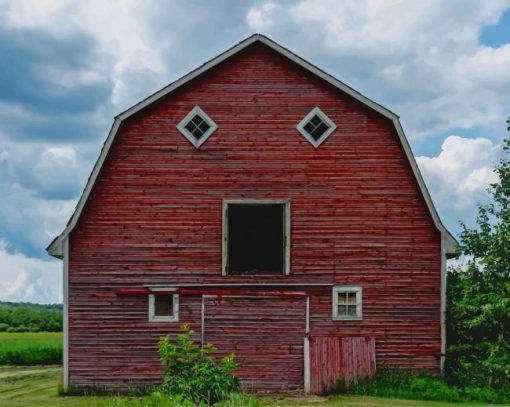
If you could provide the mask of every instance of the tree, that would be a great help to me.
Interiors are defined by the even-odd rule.
[[[510,314],[510,161],[508,157],[510,150],[510,138],[503,141],[503,156],[494,170],[498,177],[498,181],[490,185],[489,192],[492,199],[491,203],[478,206],[477,228],[471,229],[461,223],[460,252],[468,257],[467,269],[455,268],[449,270],[448,281],[447,326],[447,350],[446,379],[453,383],[463,386],[489,387],[495,391],[510,394]],[[507,122],[510,132],[510,117]]]

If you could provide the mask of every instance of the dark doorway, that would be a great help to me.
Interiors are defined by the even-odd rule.
[[[283,274],[285,267],[285,204],[228,204],[227,221],[228,228],[227,267],[228,274]]]

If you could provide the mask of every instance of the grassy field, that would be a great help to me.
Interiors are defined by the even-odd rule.
[[[161,405],[148,399],[120,397],[60,397],[57,392],[60,374],[60,368],[56,366],[41,366],[37,367],[0,367],[0,407],[26,407],[30,406],[43,407],[55,406],[98,407],[114,407],[156,406]],[[336,406],[351,407],[376,407],[380,406],[387,407],[393,406],[398,407],[446,407],[465,406],[476,407],[485,406],[481,404],[470,404],[430,402],[388,399],[368,397],[335,397],[331,398],[313,397],[305,397],[297,395],[278,395],[280,396],[262,397],[260,403],[254,403],[252,407],[261,406],[279,406],[283,407],[298,406],[306,407],[317,406],[332,407]]]
[[[62,333],[58,332],[24,333],[10,333],[0,332],[0,365],[30,365],[57,364],[61,362],[62,354]]]

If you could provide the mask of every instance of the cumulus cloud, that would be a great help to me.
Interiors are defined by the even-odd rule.
[[[482,138],[470,139],[452,135],[443,142],[440,153],[434,157],[421,156],[417,158],[417,162],[424,177],[436,205],[444,209],[452,208],[461,213],[474,208],[476,203],[485,201],[487,197],[487,189],[490,183],[497,181],[497,176],[493,170],[494,166],[501,154],[501,146],[495,146],[490,139]]]
[[[510,76],[507,71],[510,61],[510,44],[496,48],[479,44],[480,34],[484,27],[495,23],[504,11],[510,7],[510,1],[481,2],[477,1],[447,2],[437,0],[422,2],[368,0],[364,1],[302,0],[277,6],[272,2],[265,2],[252,7],[247,14],[247,22],[253,30],[261,30],[299,51],[312,60],[323,60],[331,72],[368,95],[387,105],[402,116],[409,134],[413,137],[425,136],[455,128],[466,128],[503,122],[510,105]]]
[[[17,144],[13,143],[4,147],[6,158],[1,168],[4,169],[4,182],[8,179],[11,184],[16,184],[25,189],[32,190],[37,196],[54,200],[73,199],[83,190],[83,183],[91,169],[90,164],[77,154],[76,149],[70,146],[61,145],[27,144]]]
[[[57,260],[53,261],[46,261],[36,258],[27,257],[20,253],[8,253],[6,242],[0,239],[0,291],[2,300],[11,301],[27,301],[45,303],[62,302],[62,262]]]
[[[126,0],[121,2],[54,0],[0,0],[0,70],[2,74],[0,85],[0,218],[0,236],[11,259],[48,259],[44,248],[61,231],[71,214],[115,115],[223,50],[247,34],[243,17],[246,10],[246,3],[220,0],[214,4],[195,2],[170,1],[155,3]],[[7,295],[0,291],[0,300]]]
[[[10,185],[0,185],[0,196],[7,197],[0,203],[0,237],[6,240],[13,249],[29,256],[42,258],[46,258],[45,248],[58,233],[62,230],[70,216],[76,203],[75,199],[68,200],[42,199],[29,190],[23,188],[16,184]]]
[[[0,200],[0,237],[6,240],[12,247],[26,255],[40,257],[44,255],[44,249],[47,245],[66,223],[70,216],[90,170],[90,164],[86,161],[79,158],[75,149],[69,146],[54,145],[50,146],[38,144],[22,144],[10,143],[0,149],[0,194],[4,199]]]
[[[33,281],[48,278],[42,269],[59,263],[45,261],[44,248],[62,229],[71,214],[110,126],[113,116],[254,32],[263,32],[401,115],[412,145],[443,139],[444,134],[460,134],[447,138],[440,153],[435,156],[425,147],[418,160],[440,213],[454,232],[458,218],[472,215],[475,202],[486,197],[484,189],[494,178],[491,167],[499,153],[497,145],[503,133],[486,131],[502,123],[510,108],[510,45],[495,46],[481,45],[479,38],[484,27],[497,23],[503,11],[510,7],[510,0],[446,2],[435,0],[421,3],[392,0],[310,0],[286,1],[243,0],[141,2],[129,0],[115,2],[58,0],[0,0],[0,189],[0,273],[0,277],[38,287]],[[20,290],[7,292],[10,299],[23,298],[50,298],[39,289]],[[4,261],[33,272],[5,275]],[[463,128],[480,137],[471,141],[462,134]],[[493,142],[485,137],[493,133]]]
[[[55,68],[45,69],[42,74],[47,75],[60,86],[76,88],[85,82],[89,87],[95,84],[102,84],[105,79],[112,82],[111,97],[114,111],[124,110],[171,80],[168,74],[180,71],[182,67],[175,64],[182,52],[186,50],[181,38],[183,31],[193,35],[193,26],[199,24],[203,26],[202,31],[211,25],[211,17],[215,16],[211,7],[174,1],[159,3],[141,2],[134,0],[125,0],[121,2],[106,2],[102,0],[91,0],[86,2],[42,0],[18,0],[7,2],[3,15],[5,24],[13,30],[33,30],[51,35],[57,43],[65,42],[70,38],[92,41],[94,54],[93,63],[83,64],[87,69],[70,69]],[[172,30],[165,33],[169,26]],[[83,46],[75,49],[82,50]]]
[[[464,271],[466,271],[470,262],[474,260],[472,256],[465,256],[463,255],[457,258],[447,260],[447,267],[450,268],[459,269],[459,268]]]

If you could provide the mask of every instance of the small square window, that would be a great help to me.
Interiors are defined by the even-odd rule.
[[[307,116],[297,125],[297,129],[314,147],[318,147],[336,128],[336,125],[328,118],[326,114],[316,107],[307,114]]]
[[[362,287],[354,287],[348,286],[340,287],[338,286],[333,288],[333,319],[339,320],[362,319]]]
[[[178,322],[178,311],[179,307],[177,294],[149,294],[149,322]]]
[[[198,149],[212,134],[218,127],[214,121],[198,106],[194,107],[188,114],[177,126],[178,130]]]

